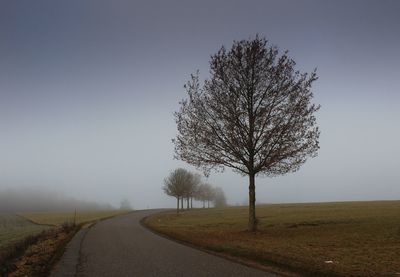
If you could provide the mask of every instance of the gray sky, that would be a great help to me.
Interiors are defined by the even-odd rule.
[[[258,33],[283,50],[287,49],[301,71],[310,71],[317,67],[320,79],[314,85],[315,102],[323,106],[317,115],[321,133],[319,156],[307,162],[298,173],[276,178],[257,178],[257,202],[290,202],[400,198],[400,175],[398,157],[400,153],[400,53],[400,1],[180,1],[76,0],[58,1],[2,0],[0,4],[0,188],[37,188],[54,190],[76,198],[106,202],[116,205],[127,197],[135,208],[174,206],[176,201],[163,195],[161,188],[165,176],[176,167],[192,168],[182,162],[174,160],[171,140],[177,132],[172,114],[185,94],[183,85],[194,71],[199,69],[202,77],[208,77],[208,58],[223,45],[230,47],[233,40],[245,39]],[[247,198],[247,179],[233,173],[228,169],[224,174],[212,174],[208,181],[224,189],[229,202],[243,204]]]

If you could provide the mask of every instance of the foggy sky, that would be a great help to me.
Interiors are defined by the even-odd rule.
[[[208,59],[223,45],[230,47],[233,40],[246,39],[258,33],[283,50],[288,50],[299,70],[308,72],[316,68],[320,78],[314,85],[314,101],[322,106],[316,117],[321,130],[319,157],[308,161],[299,172],[281,177],[256,179],[257,202],[290,202],[381,199],[400,199],[398,160],[400,152],[400,68],[400,1],[167,1],[89,0],[49,1],[7,0],[0,2],[0,189],[15,188],[50,190],[83,200],[107,202],[117,206],[122,199],[128,198],[134,208],[174,206],[175,200],[163,195],[161,188],[165,176],[176,167],[193,168],[180,161],[173,160],[173,147],[171,140],[177,132],[172,113],[178,109],[178,102],[186,96],[183,85],[198,68],[203,79],[209,76]],[[244,204],[247,200],[247,179],[228,170],[222,174],[212,174],[208,182],[224,188],[229,204]]]

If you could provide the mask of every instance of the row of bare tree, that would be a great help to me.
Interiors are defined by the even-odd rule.
[[[179,208],[184,209],[184,201],[186,200],[187,209],[193,208],[193,199],[203,202],[203,208],[205,208],[207,202],[208,209],[212,201],[215,207],[226,206],[226,200],[225,195],[222,189],[217,187],[215,188],[207,183],[203,183],[199,174],[193,173],[185,169],[179,168],[171,172],[169,176],[164,179],[164,184],[163,189],[166,194],[173,197],[177,198],[177,213],[179,213]]]

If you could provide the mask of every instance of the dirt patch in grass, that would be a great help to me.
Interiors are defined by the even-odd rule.
[[[255,233],[246,232],[248,207],[235,207],[223,209],[192,210],[179,215],[173,214],[160,214],[148,218],[143,222],[153,229],[166,235],[213,251],[254,261],[262,265],[271,265],[283,267],[307,276],[400,276],[400,201],[379,201],[374,202],[357,202],[275,205],[261,205],[257,207],[259,222],[259,231]]]

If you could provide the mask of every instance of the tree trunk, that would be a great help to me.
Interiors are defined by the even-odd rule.
[[[193,197],[190,198],[191,204],[191,209],[193,209]]]
[[[187,208],[189,211],[189,197],[187,197],[186,201],[187,199]]]
[[[179,197],[177,197],[177,214],[179,214]]]
[[[255,195],[255,175],[254,173],[250,173],[249,176],[249,215],[248,230],[252,232],[256,231],[257,227],[257,223],[255,211],[255,200],[256,202]]]
[[[183,212],[183,203],[184,205],[183,201],[184,203],[184,199],[182,196],[181,199],[181,209]]]

